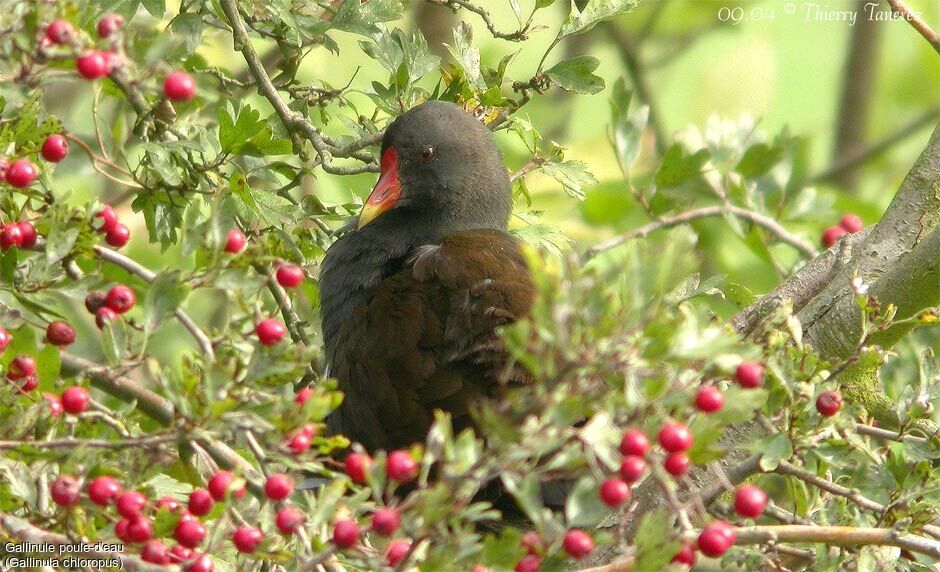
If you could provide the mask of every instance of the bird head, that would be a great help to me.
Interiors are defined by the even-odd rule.
[[[458,106],[444,101],[430,101],[413,108],[396,118],[387,129],[382,141],[380,177],[359,215],[358,229],[381,222],[389,224],[429,225],[443,233],[476,228],[506,228],[511,210],[511,186],[507,171],[490,132],[484,125]]]

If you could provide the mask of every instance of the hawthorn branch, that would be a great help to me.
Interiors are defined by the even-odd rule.
[[[737,545],[760,544],[775,542],[817,543],[832,546],[851,547],[873,545],[892,546],[940,559],[940,542],[913,535],[902,533],[894,529],[837,526],[786,525],[760,526],[737,528]]]
[[[149,283],[155,280],[156,274],[133,260],[111,249],[97,245],[92,248],[99,258],[122,268]],[[215,357],[212,343],[209,338],[182,309],[176,308],[173,313],[177,319],[189,332],[196,341],[201,351],[208,360],[212,361]]]
[[[58,546],[73,546],[77,544],[76,540],[61,534],[50,532],[35,526],[23,519],[6,513],[0,513],[0,529],[5,534],[15,539],[25,543],[50,544]],[[149,564],[135,556],[131,556],[124,552],[114,552],[94,550],[74,552],[66,548],[62,552],[90,559],[104,559],[121,561],[121,570],[152,572],[180,570],[178,566],[167,567]],[[58,549],[55,554],[60,555]]]
[[[818,488],[847,499],[861,508],[881,514],[887,510],[885,506],[862,495],[858,491],[844,487],[791,464],[782,460],[773,472],[783,475],[794,477]],[[927,524],[923,526],[924,532],[935,538],[940,539],[940,526]]]
[[[915,13],[901,0],[887,0],[893,11],[902,15],[921,36],[940,54],[940,36],[921,18]]]
[[[507,33],[497,30],[489,12],[483,8],[465,0],[426,0],[431,4],[450,8],[456,12],[459,8],[463,8],[478,15],[483,21],[492,36],[496,38],[516,42],[527,40],[529,26],[528,22],[521,28],[513,32]]]
[[[333,156],[352,156],[355,150],[351,144],[348,148],[332,149],[316,126],[300,114],[291,110],[285,100],[281,97],[265,69],[249,37],[235,0],[220,0],[220,5],[231,26],[236,49],[241,52],[257,84],[258,90],[268,101],[274,109],[285,128],[295,137],[302,136],[311,142],[318,155],[321,167],[330,174],[347,175],[368,172],[379,172],[378,166],[373,161],[360,166],[340,166],[333,164]]]
[[[721,205],[700,208],[688,211],[669,217],[665,217],[597,244],[586,251],[586,257],[590,258],[636,238],[643,238],[656,231],[677,226],[698,219],[726,215],[731,215],[751,222],[769,231],[780,240],[796,249],[803,255],[811,258],[816,255],[816,251],[812,244],[792,234],[772,218],[753,211],[732,205]]]
[[[147,447],[160,445],[179,440],[179,435],[150,435],[145,437],[131,438],[126,438],[115,440],[85,439],[69,438],[45,441],[30,440],[20,441],[0,441],[0,450],[16,449],[23,447],[42,449],[69,448],[94,448],[113,449]]]

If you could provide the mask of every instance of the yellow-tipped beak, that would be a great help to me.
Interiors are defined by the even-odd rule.
[[[360,229],[373,221],[395,205],[401,197],[401,188],[398,174],[397,153],[393,147],[389,147],[383,155],[381,163],[381,174],[379,179],[362,209],[358,221],[357,229]]]

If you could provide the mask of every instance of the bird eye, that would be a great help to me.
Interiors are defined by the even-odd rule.
[[[434,147],[429,146],[424,148],[421,152],[419,156],[420,161],[426,163],[432,160],[436,157],[436,151]]]

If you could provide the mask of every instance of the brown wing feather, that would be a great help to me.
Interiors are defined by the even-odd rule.
[[[527,265],[516,240],[502,231],[477,230],[455,233],[438,245],[418,248],[405,267],[379,284],[368,304],[351,317],[341,332],[330,373],[338,379],[347,397],[339,412],[342,432],[370,448],[399,448],[424,439],[436,408],[452,412],[456,427],[468,426],[471,403],[484,396],[493,395],[506,355],[494,329],[529,313],[534,292]]]

